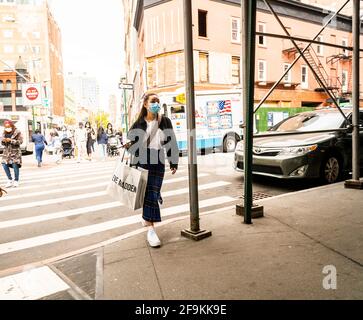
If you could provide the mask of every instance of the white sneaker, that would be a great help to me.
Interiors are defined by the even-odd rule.
[[[147,234],[147,239],[150,246],[151,247],[155,248],[156,247],[160,247],[161,243],[160,240],[157,235],[154,229],[150,229]]]
[[[19,182],[18,181],[14,181],[13,186],[15,188],[19,187]]]
[[[14,187],[13,186],[13,181],[11,180],[9,180],[7,184],[3,187],[8,188]]]

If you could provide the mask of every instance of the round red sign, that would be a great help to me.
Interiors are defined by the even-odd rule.
[[[27,99],[33,101],[37,99],[39,95],[38,89],[34,87],[29,87],[26,91],[26,95]]]

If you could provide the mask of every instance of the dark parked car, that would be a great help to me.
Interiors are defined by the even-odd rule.
[[[346,121],[338,110],[334,108],[329,108],[310,112],[306,112],[294,115],[282,121],[268,131],[267,134],[282,133],[286,133],[286,135],[280,136],[262,137],[254,139],[253,153],[253,174],[269,176],[286,179],[297,178],[321,178],[324,183],[335,183],[341,179],[350,172],[352,165],[352,131],[349,127],[349,123]],[[243,141],[238,143],[235,153],[234,166],[236,170],[243,170]],[[363,109],[360,113],[360,160],[361,168],[363,168]],[[292,133],[302,131],[331,130],[331,132],[317,133],[310,133],[295,135]],[[352,116],[352,108],[344,108],[343,111],[349,120]],[[334,129],[343,129],[341,128],[349,128],[345,131],[334,131]]]

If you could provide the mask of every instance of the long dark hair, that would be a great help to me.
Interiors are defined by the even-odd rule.
[[[155,93],[148,93],[147,95],[146,93],[143,99],[143,102],[141,110],[137,119],[137,121],[139,121],[147,116],[148,111],[145,105],[147,105],[146,104],[151,96],[156,96],[157,98],[157,94]]]
[[[100,126],[98,130],[98,136],[97,134],[99,141],[102,137],[102,136],[104,133],[105,132],[103,126]]]

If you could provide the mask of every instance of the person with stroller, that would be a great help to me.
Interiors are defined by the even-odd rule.
[[[48,144],[44,136],[38,128],[32,136],[32,141],[35,145],[35,149],[36,159],[38,164],[38,168],[42,166],[43,158],[43,153],[45,149],[45,146],[48,145]]]
[[[98,144],[102,161],[106,161],[108,137],[102,125],[101,125],[98,130],[97,139]]]
[[[14,187],[14,188],[19,187],[20,169],[22,165],[22,154],[20,146],[23,142],[23,138],[21,132],[17,129],[12,121],[6,120],[4,123],[4,131],[0,140],[1,143],[4,147],[2,157],[2,165],[8,179],[8,182],[5,186],[5,188],[9,188]],[[13,181],[10,169],[11,168],[14,170],[15,180]]]

